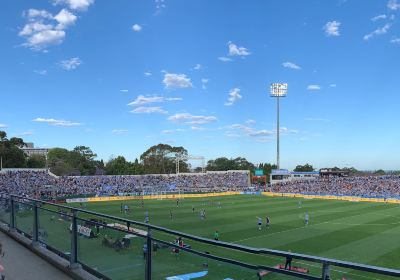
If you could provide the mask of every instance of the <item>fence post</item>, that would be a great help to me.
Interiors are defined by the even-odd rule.
[[[32,245],[35,246],[39,244],[39,225],[38,208],[38,204],[39,203],[35,202],[33,204],[33,226],[32,241]]]
[[[70,268],[73,269],[77,268],[79,267],[78,260],[78,238],[77,219],[77,212],[76,210],[72,210],[71,238],[71,243],[70,262]]]
[[[151,269],[152,263],[152,246],[151,231],[150,227],[147,227],[147,236],[146,240],[147,244],[146,261],[145,270],[146,268],[145,275],[145,279],[147,280],[151,280],[152,278],[152,272],[151,274],[152,268]]]
[[[323,263],[322,272],[322,280],[329,280],[330,278],[330,268],[329,263],[325,262]]]
[[[10,231],[15,231],[16,226],[15,221],[16,221],[15,216],[15,203],[14,198],[11,194],[10,199],[10,227]]]

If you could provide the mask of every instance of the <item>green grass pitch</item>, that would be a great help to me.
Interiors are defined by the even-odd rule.
[[[178,208],[175,200],[146,200],[142,209],[140,201],[122,201],[130,206],[132,213],[127,215],[120,212],[121,202],[99,202],[87,204],[86,209],[143,222],[145,211],[149,211],[150,223],[156,225],[212,239],[216,229],[220,234],[220,240],[255,247],[263,247],[338,259],[360,263],[375,265],[391,268],[400,269],[400,205],[364,202],[352,202],[328,200],[313,200],[247,195],[190,199],[181,199]],[[102,236],[107,235],[116,238],[124,235],[111,230],[102,230],[100,238],[90,239],[79,237],[79,260],[92,266],[113,279],[144,279],[143,240],[139,238],[133,238],[131,248],[117,252],[113,249],[101,246]],[[198,279],[258,279],[255,271],[239,268],[235,266],[210,260],[184,252],[177,256],[167,248],[159,249],[153,259],[153,279],[164,279],[171,276],[208,270],[207,276]],[[40,227],[47,232],[45,242],[64,252],[69,252],[70,236],[68,230],[69,222],[51,219],[52,213],[40,210]],[[284,259],[273,257],[262,257],[204,245],[188,240],[183,240],[195,249],[256,264],[273,265],[284,263]],[[331,276],[336,280],[344,276],[348,279],[394,279],[394,278],[340,268],[332,267]],[[17,216],[17,226],[27,232],[31,231],[32,211],[20,211]],[[321,267],[307,262],[294,260],[293,265],[308,268],[312,274],[320,275]],[[171,242],[176,237],[154,232],[154,236]],[[265,279],[290,279],[292,278],[271,273]],[[307,227],[304,223],[304,215],[308,211],[311,220]],[[263,219],[263,229],[259,230],[257,224],[257,216]],[[202,220],[199,214],[200,209],[206,209],[206,219]],[[271,224],[267,230],[265,224],[265,216],[270,216]],[[170,219],[170,209],[173,214],[173,220]],[[207,262],[208,268],[202,265]]]

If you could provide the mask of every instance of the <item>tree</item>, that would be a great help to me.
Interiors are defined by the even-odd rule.
[[[143,165],[145,174],[166,174],[175,173],[175,157],[184,157],[188,155],[187,150],[182,147],[173,147],[167,144],[160,144],[151,147],[143,153],[140,157],[140,159]],[[182,159],[180,162],[180,172],[188,172],[189,170],[186,159]]]
[[[380,169],[378,170],[377,170],[373,173],[376,175],[382,176],[386,174],[386,172],[384,170]]]
[[[70,157],[70,153],[67,149],[61,148],[52,148],[48,153],[48,166],[53,173],[60,176],[72,174],[74,170],[73,166],[71,164]]]
[[[293,170],[296,172],[311,172],[315,170],[313,166],[307,163],[308,164],[302,165],[297,165],[295,169]]]
[[[7,133],[4,131],[0,131],[0,157],[2,157],[3,167],[8,168],[22,168],[26,167],[26,154],[19,148],[25,144],[22,139],[13,137],[9,141],[7,138]]]
[[[277,169],[277,165],[276,164],[264,163],[260,163],[258,167],[259,169],[263,169],[264,173],[267,177],[268,178],[271,173],[273,169]]]
[[[253,170],[255,167],[252,163],[248,162],[245,158],[239,157],[238,157],[234,159],[229,159],[225,157],[220,157],[213,160],[209,160],[207,163],[206,169],[209,171],[217,171],[238,170]]]
[[[30,168],[45,168],[46,166],[46,157],[43,155],[31,155],[27,160],[27,167]]]

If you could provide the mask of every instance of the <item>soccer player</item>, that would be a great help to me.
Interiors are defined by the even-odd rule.
[[[270,219],[267,215],[266,217],[266,229],[268,229],[270,224]]]
[[[305,217],[305,226],[308,226],[309,222],[309,216],[308,212],[306,212]]]
[[[216,230],[214,234],[214,240],[218,241],[219,239],[219,232]]]
[[[302,204],[302,202],[300,200],[298,203],[298,208],[301,208]]]
[[[120,207],[120,212],[123,213],[123,204],[121,202]]]
[[[192,211],[194,214],[195,210],[195,207],[193,205],[192,207]]]
[[[176,207],[179,207],[179,199],[177,199],[176,202]]]
[[[144,222],[146,223],[149,223],[149,213],[146,209],[145,216]]]
[[[124,205],[124,209],[125,215],[128,214],[129,208],[129,206],[128,205]]]
[[[173,220],[173,214],[171,209],[170,212],[170,219]]]
[[[258,225],[259,230],[261,230],[262,226],[262,219],[259,217],[257,217]]]
[[[218,208],[221,208],[221,203],[222,202],[218,201]]]

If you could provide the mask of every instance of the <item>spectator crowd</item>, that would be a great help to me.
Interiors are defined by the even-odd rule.
[[[235,191],[242,191],[248,188],[249,173],[240,171],[214,172],[172,175],[112,175],[90,176],[70,176],[58,177],[51,174],[46,171],[20,170],[0,172],[0,194],[16,194],[31,197],[57,197],[87,195],[117,195],[123,193],[156,193],[169,191],[196,192]]]
[[[313,180],[295,181],[276,183],[271,186],[271,192],[290,193],[312,194],[327,195],[351,196],[368,197],[380,197],[387,198],[391,197],[396,198],[400,197],[400,176],[394,175],[388,176],[364,176],[320,178]]]

